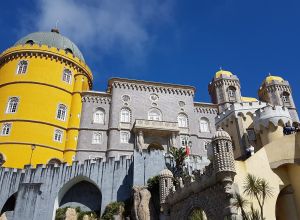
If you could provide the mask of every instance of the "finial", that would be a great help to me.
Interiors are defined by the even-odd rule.
[[[271,76],[271,73],[269,71],[268,75]]]
[[[59,34],[59,31],[58,26],[59,20],[57,20],[55,26],[55,28],[52,28],[51,31],[52,32]]]
[[[224,70],[222,68],[222,66],[219,67],[220,71]]]

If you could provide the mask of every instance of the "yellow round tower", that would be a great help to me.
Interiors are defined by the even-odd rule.
[[[21,168],[27,164],[33,165],[50,163],[71,162],[75,154],[80,123],[81,105],[81,92],[90,89],[92,85],[92,73],[86,64],[80,51],[75,44],[54,29],[50,32],[41,32],[33,33],[21,39],[12,47],[3,52],[0,56],[0,159],[5,167],[10,167]]]

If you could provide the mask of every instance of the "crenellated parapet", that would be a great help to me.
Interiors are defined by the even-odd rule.
[[[150,82],[139,80],[134,80],[115,78],[113,78],[109,80],[108,92],[110,92],[112,88],[119,88],[131,90],[150,92],[169,94],[175,95],[194,96],[195,92],[195,88],[190,86],[186,86],[173,84],[162,83]]]
[[[254,115],[256,110],[264,107],[267,106],[267,103],[258,101],[256,102],[248,102],[234,103],[229,106],[226,110],[222,112],[215,118],[216,124],[217,126],[221,124],[222,123],[226,123],[227,120],[232,120],[233,118],[246,117],[244,116],[249,115],[253,116]]]
[[[207,166],[204,169],[193,172],[193,175],[182,178],[181,177],[176,179],[177,185],[176,187],[171,188],[168,181],[172,176],[170,171],[164,169],[161,173],[160,178],[161,207],[165,215],[166,219],[188,219],[189,211],[186,211],[184,207],[190,208],[195,207],[201,208],[206,214],[209,219],[217,220],[218,219],[224,219],[224,217],[229,217],[229,219],[235,219],[238,215],[236,210],[232,208],[232,204],[231,204],[234,192],[233,186],[234,177],[236,173],[235,169],[231,139],[228,133],[220,129],[214,134],[212,143],[213,153],[213,161]],[[184,209],[179,212],[178,207]]]
[[[92,91],[82,92],[82,102],[97,103],[106,104],[110,104],[111,102],[111,94],[100,92]]]
[[[196,112],[202,114],[218,114],[218,110],[216,105],[208,103],[206,103],[194,102],[194,112]]]
[[[86,63],[71,53],[65,50],[57,48],[44,45],[36,44],[26,44],[22,45],[19,45],[9,48],[2,53],[0,57],[0,66],[12,60],[17,59],[21,57],[40,57],[40,58],[53,60],[57,62],[64,63],[77,70],[77,72],[81,73],[87,76],[89,80],[90,87],[92,86],[93,76],[89,68]]]
[[[271,124],[276,127],[281,126],[283,127],[286,124],[292,125],[292,121],[288,108],[287,108],[283,106],[271,106],[269,105],[255,111],[254,118],[254,127],[256,131],[260,131],[263,128],[269,128],[270,124]]]

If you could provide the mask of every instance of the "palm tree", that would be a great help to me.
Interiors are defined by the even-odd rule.
[[[235,196],[233,204],[233,206],[237,208],[238,209],[240,209],[242,214],[243,220],[248,220],[247,213],[246,215],[245,209],[248,205],[249,202],[243,197],[238,193],[236,193]]]
[[[252,203],[251,205],[251,211],[248,218],[250,220],[260,220],[260,214],[258,210],[256,208],[255,210]]]
[[[175,161],[175,171],[174,176],[180,176],[182,174],[183,170],[184,162],[187,156],[186,151],[187,150],[183,147],[179,148],[173,147],[170,148],[170,153],[173,157]]]
[[[265,219],[264,218],[263,207],[265,203],[266,198],[274,196],[273,195],[273,190],[272,188],[267,181],[262,178],[255,177],[254,175],[250,174],[248,174],[245,181],[244,186],[244,193],[252,198],[255,198],[257,201],[260,208],[260,214],[261,220]]]

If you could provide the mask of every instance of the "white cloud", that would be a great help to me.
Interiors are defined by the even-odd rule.
[[[173,6],[171,0],[43,0],[37,1],[38,15],[34,19],[34,25],[38,30],[47,31],[51,29],[55,24],[58,19],[58,26],[62,34],[68,37],[75,42],[86,51],[101,53],[101,56],[118,52],[126,58],[137,59],[143,58],[147,53],[145,52],[155,36],[149,30],[172,21],[172,12]]]

